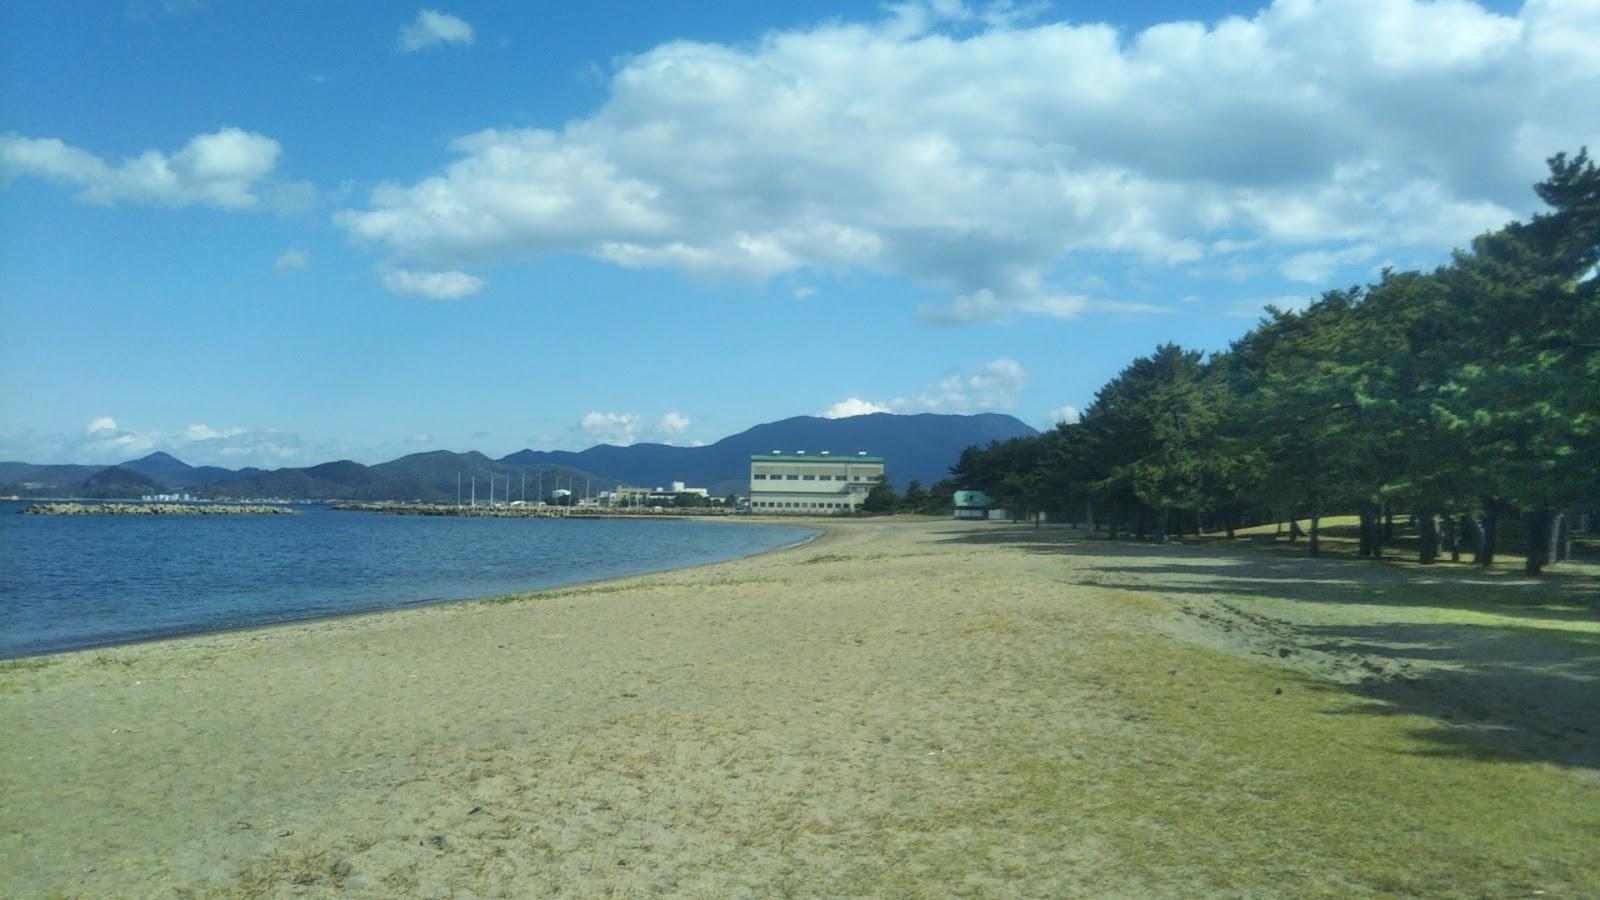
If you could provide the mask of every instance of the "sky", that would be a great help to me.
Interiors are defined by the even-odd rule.
[[[345,458],[372,463],[423,450],[579,449],[599,443],[703,443],[792,415],[1004,411],[1042,429],[1076,416],[1123,366],[1165,342],[1219,352],[1251,328],[1267,305],[1301,307],[1325,290],[1372,282],[1384,268],[1433,268],[1477,235],[1541,209],[1533,190],[1552,154],[1600,143],[1600,0],[1288,0],[1245,2],[559,4],[132,1],[0,6],[0,459],[108,464],[164,449],[193,464],[288,466]]]

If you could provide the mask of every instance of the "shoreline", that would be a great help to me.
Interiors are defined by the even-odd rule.
[[[449,606],[504,602],[507,598],[530,597],[546,592],[563,591],[608,585],[670,572],[689,571],[782,552],[820,542],[828,535],[825,529],[808,525],[801,526],[771,517],[752,521],[747,517],[730,524],[768,526],[810,527],[817,533],[789,544],[723,559],[648,570],[622,575],[562,582],[523,591],[448,599],[426,599],[380,607],[314,615],[220,628],[208,628],[130,639],[114,639],[37,652],[0,656],[0,666],[75,654],[145,646],[167,642],[181,642],[219,636],[315,626],[320,623],[401,614]],[[708,518],[704,521],[727,521]]]

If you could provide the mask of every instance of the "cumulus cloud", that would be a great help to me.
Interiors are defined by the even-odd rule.
[[[291,273],[305,269],[309,264],[309,253],[303,249],[291,248],[278,257],[274,265],[274,270],[281,274]]]
[[[648,425],[645,419],[636,413],[627,413],[592,411],[582,417],[575,428],[576,435],[580,440],[622,446],[626,446],[642,441],[651,441],[665,443],[681,443],[680,439],[693,425],[689,417],[675,411],[666,412],[653,426]]]
[[[583,416],[578,425],[581,432],[589,438],[600,443],[627,446],[636,442],[640,418],[635,414],[592,411]]]
[[[630,58],[612,74],[606,103],[558,129],[485,130],[454,141],[452,163],[414,184],[380,184],[363,205],[337,214],[341,228],[401,263],[455,268],[557,252],[581,253],[618,264],[763,279],[798,270],[862,270],[908,276],[953,298],[923,318],[958,323],[1030,315],[1068,317],[1108,309],[1069,290],[1073,261],[1110,255],[1157,266],[1203,265],[1224,249],[1250,246],[1308,277],[1318,259],[1290,257],[1365,244],[1439,252],[1535,208],[1529,185],[1544,173],[1543,157],[1600,134],[1600,76],[1600,24],[1590,3],[1530,0],[1511,16],[1468,2],[1279,0],[1250,18],[1164,23],[1133,34],[1096,24],[1021,21],[941,0],[896,4],[883,19],[774,32],[748,47],[676,40]]]
[[[837,418],[881,412],[905,414],[922,413],[945,413],[964,414],[978,411],[1013,408],[1026,382],[1027,374],[1018,361],[1001,358],[949,375],[916,393],[886,401],[868,401],[854,396],[834,404],[820,414],[823,418]]]
[[[1047,427],[1053,427],[1059,424],[1075,424],[1081,420],[1081,411],[1073,405],[1065,405],[1050,411],[1047,415]]]
[[[475,30],[469,23],[455,16],[430,9],[422,9],[416,19],[401,28],[397,40],[397,49],[401,52],[413,52],[437,45],[452,44],[469,47],[475,40]]]
[[[823,418],[834,419],[877,413],[893,412],[892,408],[887,405],[875,403],[855,397],[850,397],[832,405],[818,415]]]
[[[301,443],[297,435],[269,428],[259,429],[236,427],[215,428],[204,423],[194,423],[175,431],[130,429],[122,426],[112,416],[98,416],[86,422],[81,436],[75,439],[36,439],[33,443],[37,450],[50,456],[95,463],[119,463],[158,451],[168,452],[193,465],[213,464],[235,467],[250,465],[264,466],[289,464],[301,457]]]
[[[668,411],[656,425],[656,432],[661,435],[681,435],[691,427],[691,419],[675,411]]]
[[[26,175],[79,189],[80,200],[107,206],[125,202],[180,207],[198,205],[227,209],[256,209],[265,205],[290,206],[302,203],[312,190],[308,184],[273,181],[269,178],[282,151],[278,142],[266,136],[227,126],[216,132],[194,136],[181,150],[169,155],[153,149],[116,164],[55,138],[32,138],[10,133],[0,136],[0,178],[7,182]]]
[[[484,279],[458,270],[446,271],[415,271],[398,269],[383,273],[381,279],[385,288],[394,293],[413,295],[436,300],[456,300],[479,292],[485,284]]]

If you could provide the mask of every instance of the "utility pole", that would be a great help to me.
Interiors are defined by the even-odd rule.
[[[476,506],[475,491],[475,474],[471,480],[471,504],[474,508]]]

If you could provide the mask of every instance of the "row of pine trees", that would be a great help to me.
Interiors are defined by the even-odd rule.
[[[1112,532],[1164,535],[1202,528],[1225,530],[1263,522],[1309,519],[1308,551],[1317,555],[1321,518],[1359,513],[1361,554],[1383,555],[1386,516],[1398,511],[1415,521],[1423,563],[1468,549],[1480,563],[1492,564],[1506,524],[1522,535],[1530,574],[1559,556],[1573,526],[1600,505],[1600,172],[1586,151],[1549,159],[1550,177],[1534,187],[1550,210],[1483,236],[1434,272],[1385,272],[1375,285],[1328,291],[1302,311],[1274,310],[1227,351],[1208,355],[1169,343],[1134,361],[1100,390],[1079,421],[1040,435],[968,450],[952,471],[962,486],[984,490],[1018,513],[1097,519]]]

